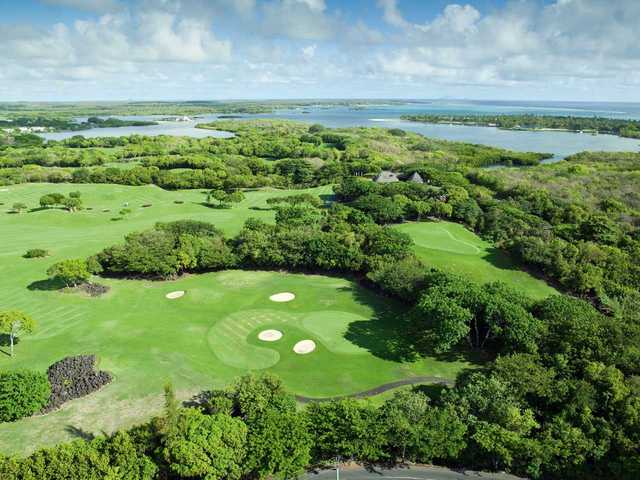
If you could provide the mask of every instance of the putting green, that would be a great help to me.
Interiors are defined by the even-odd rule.
[[[246,192],[246,200],[230,210],[211,209],[201,205],[204,195],[199,191],[170,192],[148,186],[33,184],[7,187],[1,198],[0,215],[0,310],[20,308],[35,318],[39,329],[18,343],[14,359],[0,353],[0,370],[25,368],[43,371],[52,363],[68,355],[97,354],[100,368],[110,371],[116,380],[105,388],[85,398],[74,401],[55,413],[0,425],[0,453],[21,453],[72,438],[73,427],[95,433],[136,425],[162,409],[162,386],[170,379],[182,399],[207,388],[222,387],[249,370],[268,370],[280,375],[291,392],[316,398],[349,394],[413,376],[428,375],[451,379],[469,362],[462,358],[449,361],[427,358],[412,362],[401,362],[388,352],[387,338],[394,333],[406,307],[375,294],[348,280],[317,275],[297,275],[274,272],[227,271],[200,275],[188,275],[174,281],[161,282],[117,279],[99,280],[111,289],[106,295],[94,299],[83,294],[49,290],[44,273],[51,264],[64,259],[85,257],[122,240],[127,233],[149,228],[156,222],[189,218],[212,222],[232,236],[250,216],[272,221],[274,212],[266,209],[266,198],[302,192],[265,190]],[[18,214],[5,213],[15,201],[34,207],[42,194],[53,192],[67,193],[80,190],[85,206],[92,208],[72,214],[61,210],[44,210]],[[270,327],[283,332],[283,338],[268,345],[258,339],[259,332]],[[304,339],[314,340],[317,349],[310,354],[297,355],[292,346]],[[51,256],[40,259],[23,259],[22,254],[29,248],[49,249]],[[295,292],[296,300],[284,303],[271,302],[268,297],[279,292]],[[127,201],[133,212],[121,220],[111,220]],[[166,299],[167,293],[185,291],[185,296],[175,300]],[[331,195],[330,187],[308,190],[315,194]]]
[[[414,241],[416,254],[426,265],[461,274],[474,281],[481,283],[501,281],[521,290],[533,298],[540,299],[556,293],[556,290],[541,280],[520,269],[508,256],[461,225],[449,222],[422,222],[418,223],[407,223],[394,227],[408,234]]]

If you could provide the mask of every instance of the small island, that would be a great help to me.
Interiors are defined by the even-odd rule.
[[[640,120],[619,119],[599,117],[553,116],[528,114],[524,115],[464,115],[422,114],[418,115],[403,115],[401,119],[415,122],[426,123],[494,127],[502,129],[515,130],[546,131],[563,131],[579,133],[600,134],[607,134],[630,138],[640,138]]]
[[[31,133],[87,130],[95,128],[113,128],[134,126],[135,127],[157,125],[158,122],[137,120],[129,119],[125,120],[113,117],[109,117],[105,118],[93,116],[89,117],[86,121],[79,122],[72,119],[47,116],[24,116],[10,119],[4,119],[0,120],[0,129],[7,131],[17,131],[21,133]]]

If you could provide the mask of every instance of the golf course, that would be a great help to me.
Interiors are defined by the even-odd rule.
[[[532,298],[541,299],[557,292],[546,283],[532,276],[513,263],[509,257],[489,243],[483,240],[460,224],[445,221],[435,222],[407,223],[396,226],[399,230],[410,235],[413,241],[416,255],[426,264],[442,270],[463,275],[470,280],[480,283],[500,281],[516,286],[522,291]]]
[[[184,276],[171,281],[100,279],[110,290],[97,298],[80,292],[51,289],[46,280],[47,266],[64,259],[86,257],[111,244],[120,243],[126,234],[151,227],[157,221],[196,219],[213,223],[228,234],[236,234],[249,216],[272,222],[274,213],[267,208],[266,198],[302,192],[270,189],[246,192],[246,199],[231,209],[217,209],[202,205],[203,195],[199,190],[169,192],[153,186],[75,185],[32,184],[11,186],[0,192],[3,208],[0,223],[3,239],[0,255],[0,309],[19,309],[29,313],[38,322],[37,330],[17,343],[15,356],[10,359],[6,345],[0,358],[1,369],[45,369],[54,362],[68,355],[96,354],[99,368],[111,372],[115,381],[92,395],[68,403],[61,410],[42,416],[36,416],[0,425],[0,448],[6,452],[23,452],[69,439],[79,432],[96,433],[133,425],[160,411],[162,386],[170,380],[181,398],[186,399],[204,389],[224,386],[243,373],[255,370],[268,370],[279,375],[293,394],[317,398],[354,394],[391,382],[417,376],[449,380],[473,361],[466,355],[401,361],[388,352],[387,343],[393,341],[395,324],[407,308],[400,303],[381,296],[346,278],[276,272],[235,270]],[[6,206],[21,201],[33,208],[44,193],[80,191],[86,208],[73,214],[60,209],[34,209],[26,213],[9,213]],[[51,252],[46,258],[26,259],[21,256],[31,248],[41,248]],[[259,339],[260,332],[271,329],[280,333],[282,338],[268,342]],[[331,200],[331,186],[302,191]],[[312,341],[312,351],[302,354],[293,352],[297,342]],[[114,221],[124,204],[131,212]],[[280,298],[287,301],[275,301],[269,297],[283,293],[293,293]]]

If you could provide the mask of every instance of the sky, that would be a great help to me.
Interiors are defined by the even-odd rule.
[[[0,0],[0,101],[181,100],[352,98],[472,99],[640,102],[640,0],[472,0],[456,2],[441,0]]]

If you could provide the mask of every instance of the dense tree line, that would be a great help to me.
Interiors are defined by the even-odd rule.
[[[88,441],[81,440],[37,451],[26,458],[0,457],[0,473],[3,479],[76,480],[111,478],[134,479],[222,478],[251,479],[295,477],[311,465],[332,464],[338,455],[345,461],[386,464],[407,461],[491,469],[504,469],[534,478],[583,479],[611,478],[634,479],[640,471],[637,455],[640,399],[637,383],[629,382],[619,370],[598,361],[593,338],[589,344],[566,356],[560,365],[553,355],[519,353],[500,357],[484,370],[463,376],[453,388],[401,390],[377,408],[364,401],[349,399],[312,403],[301,411],[278,379],[269,375],[242,377],[230,389],[205,391],[181,408],[168,386],[164,414],[138,427]],[[561,297],[541,303],[540,307],[551,321],[567,322],[560,318],[570,303]],[[557,328],[548,347],[559,347],[553,341],[576,348],[582,339]],[[579,357],[588,350],[592,357]]]
[[[406,115],[401,118],[411,121],[427,123],[453,123],[467,125],[492,126],[507,129],[543,129],[566,130],[574,132],[594,132],[632,138],[640,138],[640,120],[618,119],[602,117],[537,115],[530,114],[520,115],[516,114],[500,115],[448,115],[432,114],[430,115]]]
[[[221,232],[210,224],[194,221],[181,221],[169,223],[159,223],[151,230],[129,234],[123,244],[106,248],[94,257],[105,275],[143,275],[165,278],[188,272],[195,272],[235,268],[260,268],[264,269],[285,268],[298,271],[315,270],[330,272],[366,273],[381,268],[383,264],[412,257],[410,240],[408,236],[393,229],[377,225],[367,216],[349,207],[335,206],[329,210],[321,209],[309,203],[292,201],[276,204],[276,226],[250,218],[236,237],[227,240]]]
[[[224,178],[240,187],[271,186],[296,187],[333,183],[346,176],[374,175],[384,169],[391,169],[420,160],[440,165],[462,165],[479,166],[499,164],[506,165],[536,164],[548,155],[542,154],[514,152],[491,147],[428,139],[417,134],[372,128],[346,129],[328,129],[316,125],[308,126],[291,122],[263,121],[244,122],[225,120],[201,127],[232,131],[235,136],[231,138],[189,138],[132,136],[112,138],[86,138],[78,136],[61,141],[50,141],[43,143],[36,135],[33,144],[28,136],[16,136],[0,145],[0,184],[39,182],[113,183],[130,185],[155,184],[168,189],[191,188],[215,188]]]

